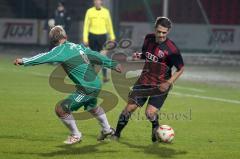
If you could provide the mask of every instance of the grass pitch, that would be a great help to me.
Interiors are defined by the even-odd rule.
[[[175,88],[172,90],[161,111],[161,124],[168,124],[174,128],[176,135],[173,144],[152,144],[150,139],[151,131],[151,124],[144,118],[144,107],[135,113],[125,129],[119,142],[111,141],[97,142],[96,138],[100,130],[96,120],[92,119],[85,121],[77,121],[78,127],[82,132],[84,137],[81,143],[71,146],[66,146],[62,144],[68,134],[67,130],[55,115],[54,108],[56,103],[67,95],[54,90],[49,86],[48,76],[55,67],[49,65],[30,67],[25,67],[18,68],[12,65],[12,57],[4,57],[0,56],[0,109],[0,141],[1,145],[0,150],[0,159],[7,159],[53,158],[72,159],[78,158],[85,159],[100,158],[105,159],[109,158],[120,159],[126,158],[131,159],[147,158],[151,159],[160,158],[193,159],[217,159],[221,158],[228,159],[236,159],[240,158],[240,129],[239,125],[240,117],[240,92],[239,88],[230,88],[226,86],[213,85],[196,82],[181,80],[177,83]],[[123,100],[119,98],[119,103],[114,109],[107,113],[111,125],[115,127],[120,112],[126,104]],[[115,92],[111,83],[103,85],[103,89]]]

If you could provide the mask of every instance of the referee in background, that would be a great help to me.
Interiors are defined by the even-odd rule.
[[[103,6],[103,0],[93,0],[94,4],[94,6],[88,9],[85,16],[83,34],[83,43],[87,46],[89,46],[92,50],[97,51],[99,52],[103,50],[104,43],[107,41],[108,36],[111,41],[115,41],[115,34],[114,34],[112,22],[110,14],[108,9],[104,7]],[[107,69],[103,68],[102,70],[103,74],[103,81],[104,83],[109,81],[109,80],[107,76]]]

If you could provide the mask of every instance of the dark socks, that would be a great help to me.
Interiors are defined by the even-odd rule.
[[[159,126],[158,115],[156,115],[155,119],[151,121],[152,125],[152,130],[153,130]]]
[[[115,136],[120,137],[121,132],[125,126],[126,126],[128,122],[130,117],[131,117],[131,113],[129,112],[122,112],[119,117],[119,118],[116,129]]]
[[[159,126],[158,115],[157,115],[153,117],[152,118],[148,117],[150,122],[152,123],[152,142],[156,142],[157,140],[156,134],[156,130]]]

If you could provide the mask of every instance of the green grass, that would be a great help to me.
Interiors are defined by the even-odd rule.
[[[95,140],[99,132],[99,127],[96,120],[76,121],[84,136],[83,142],[73,146],[66,146],[61,143],[68,136],[68,131],[56,117],[54,111],[54,107],[56,103],[67,95],[54,90],[48,85],[48,76],[54,68],[48,65],[24,68],[25,67],[17,68],[11,64],[11,58],[1,57],[0,68],[0,133],[0,159],[54,158],[71,159],[78,158],[85,159],[100,158],[104,159],[109,158],[119,159],[128,158],[154,158],[213,159],[225,158],[236,159],[240,158],[240,129],[239,125],[240,117],[240,104],[189,97],[170,94],[161,112],[168,114],[171,119],[164,118],[161,123],[170,125],[174,128],[176,135],[174,142],[171,144],[152,144],[150,138],[151,125],[144,117],[144,108],[139,110],[140,118],[135,114],[122,134],[121,142],[108,141],[100,143]],[[175,87],[172,92],[185,94],[236,100],[240,99],[240,90],[236,88],[230,88],[223,86],[211,85],[180,80],[177,85],[182,87]],[[114,109],[107,113],[110,123],[115,127],[118,116],[121,111],[126,104],[123,100],[119,98],[119,103]],[[188,117],[177,120],[172,118],[172,113],[185,113]],[[103,89],[115,92],[110,84],[105,84]],[[198,92],[182,88],[193,88],[203,90]],[[42,74],[47,76],[40,76]]]

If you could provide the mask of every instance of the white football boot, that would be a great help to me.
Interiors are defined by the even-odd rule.
[[[72,135],[68,136],[68,137],[64,142],[65,144],[70,145],[75,144],[81,142],[81,138],[83,138],[81,136]]]

